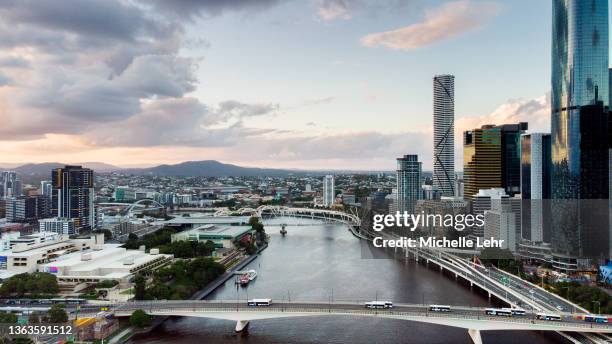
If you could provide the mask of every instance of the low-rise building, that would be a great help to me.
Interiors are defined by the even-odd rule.
[[[55,260],[41,265],[39,271],[54,274],[57,278],[59,283],[73,285],[84,283],[96,283],[107,280],[115,280],[121,282],[126,282],[137,273],[154,270],[170,262],[174,256],[165,254],[159,254],[159,250],[151,249],[149,254],[142,250],[129,250],[120,246],[120,244],[96,245],[90,249],[63,255]]]
[[[233,248],[236,241],[246,240],[250,241],[250,236],[253,229],[249,226],[238,226],[216,225],[209,224],[189,230],[173,234],[171,238],[172,242],[179,241],[192,241],[205,242],[210,240],[215,243],[215,247],[220,248]]]
[[[76,226],[75,219],[68,218],[64,218],[54,217],[56,218],[43,219],[39,221],[39,232],[52,232],[67,235],[78,235],[78,229]]]

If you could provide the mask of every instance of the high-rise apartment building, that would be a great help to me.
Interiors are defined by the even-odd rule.
[[[332,175],[326,175],[323,180],[323,202],[324,206],[328,207],[334,204],[335,200],[335,185],[334,176]]]
[[[433,184],[440,192],[441,196],[455,196],[454,171],[454,75],[438,75],[433,78],[433,113],[434,125],[433,180]]]
[[[422,163],[418,161],[418,155],[404,155],[403,157],[397,159],[397,164],[396,177],[397,189],[396,210],[402,212],[414,212],[416,201],[422,198],[421,178],[422,172]]]
[[[63,168],[57,168],[52,171],[52,205],[51,210],[52,216],[67,219],[73,219],[76,230],[78,232],[86,230],[91,230],[95,228],[95,211],[93,202],[94,198],[93,170],[79,166],[66,166]]]
[[[552,5],[551,106],[552,175],[553,221],[552,243],[554,267],[569,271],[579,269],[577,258],[606,258],[610,257],[608,206],[607,200],[609,195],[608,115],[609,107],[609,45],[608,0],[553,0]]]

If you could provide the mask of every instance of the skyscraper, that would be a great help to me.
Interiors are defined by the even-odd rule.
[[[75,227],[77,232],[94,229],[95,225],[95,211],[93,201],[94,197],[93,178],[93,170],[79,166],[66,166],[63,168],[57,168],[52,171],[52,202],[51,213],[54,217],[69,219],[74,219]]]
[[[609,47],[608,0],[553,0],[552,42],[551,61],[552,71],[551,118],[553,225],[552,241],[553,251],[553,266],[568,270],[577,268],[575,258],[582,257],[608,258],[609,254],[608,212],[607,201],[583,201],[608,199],[609,188],[608,137],[609,77]]]
[[[438,75],[433,78],[433,94],[434,143],[433,164],[434,168],[433,175],[433,185],[438,188],[442,196],[455,196],[454,183],[454,79],[454,75]]]
[[[521,159],[520,152],[520,135],[528,128],[527,123],[522,122],[517,124],[485,125],[464,133],[464,196],[469,199],[481,189],[496,188],[503,188],[510,197],[520,192],[520,163]]]
[[[402,211],[414,212],[416,201],[421,198],[421,183],[422,163],[418,161],[418,155],[404,155],[404,157],[397,159],[396,184],[397,182],[397,197],[396,204],[397,211],[404,212]]]
[[[549,200],[551,196],[551,138],[550,134],[538,133],[524,134],[521,139],[521,193],[523,214],[522,225],[522,238],[530,240],[534,242],[550,242],[548,223],[550,216]]]
[[[328,207],[334,204],[335,198],[335,187],[334,176],[332,175],[327,175],[324,177],[323,184],[323,202],[324,206]]]
[[[464,197],[471,200],[481,189],[498,188],[502,187],[501,169],[501,134],[500,130],[492,125],[486,125],[479,128],[464,132]]]
[[[502,186],[506,191],[507,194],[512,197],[520,192],[521,154],[521,136],[528,128],[528,123],[524,122],[521,122],[516,124],[507,124],[499,125],[501,138],[501,150]]]
[[[16,197],[21,196],[22,192],[22,184],[20,179],[16,172],[12,171],[5,171],[0,174],[0,191],[2,194],[1,196],[4,198]]]

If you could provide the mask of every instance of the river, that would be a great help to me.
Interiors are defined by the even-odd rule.
[[[258,277],[246,287],[237,288],[232,278],[205,299],[228,300],[255,298],[271,298],[275,300],[368,301],[378,298],[400,303],[412,303],[487,306],[489,302],[483,293],[472,292],[469,288],[434,270],[404,259],[362,259],[363,244],[343,226],[318,223],[311,226],[287,226],[288,234],[283,238],[279,233],[278,223],[292,223],[293,219],[276,219],[266,220],[266,230],[270,235],[270,246],[247,267],[258,271]],[[465,329],[398,320],[338,316],[318,317],[288,318],[253,321],[246,333],[234,333],[234,322],[221,320],[181,317],[172,317],[149,333],[137,335],[129,343],[194,343],[385,343],[472,343]],[[483,343],[556,343],[555,335],[523,331],[493,331],[482,333]],[[312,220],[298,220],[302,225]]]

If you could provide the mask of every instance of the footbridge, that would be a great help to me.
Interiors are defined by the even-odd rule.
[[[267,216],[276,217],[302,217],[343,223],[352,226],[360,227],[361,223],[361,219],[355,214],[350,214],[345,212],[320,208],[301,208],[282,206],[275,206],[265,205],[257,208],[256,212],[259,217]]]
[[[536,320],[535,313],[529,312],[523,316],[499,317],[486,315],[484,308],[455,307],[449,312],[431,312],[426,305],[395,304],[393,308],[385,309],[366,309],[363,302],[274,302],[269,306],[248,306],[246,300],[218,301],[180,301],[144,301],[90,305],[81,305],[77,315],[74,311],[71,315],[81,317],[97,314],[102,309],[119,317],[128,317],[136,310],[141,309],[151,315],[160,316],[182,316],[220,319],[236,321],[236,331],[243,331],[252,320],[314,316],[375,317],[411,321],[457,327],[466,329],[475,343],[483,343],[479,331],[500,330],[528,330],[596,333],[612,333],[612,324],[601,324],[587,323],[567,313],[562,313],[561,321]]]

